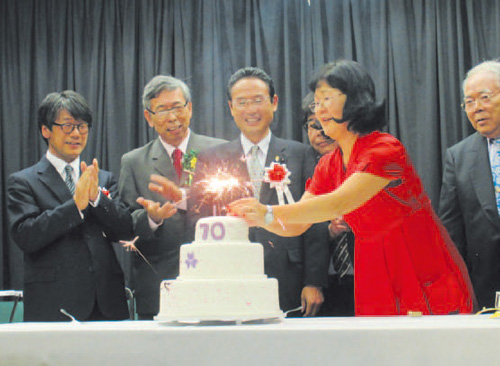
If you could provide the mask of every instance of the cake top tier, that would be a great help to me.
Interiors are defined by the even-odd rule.
[[[216,216],[212,217],[208,217],[198,220],[196,225],[195,242],[219,242],[242,241],[248,241],[248,226],[244,220],[240,218],[229,216]]]

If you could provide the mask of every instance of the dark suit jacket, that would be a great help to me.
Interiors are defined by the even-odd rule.
[[[146,211],[135,201],[139,196],[164,204],[165,200],[162,196],[150,191],[148,187],[151,174],[160,174],[180,186],[188,180],[188,173],[184,172],[180,181],[176,173],[171,160],[158,137],[145,145],[123,155],[121,163],[121,170],[119,182],[120,195],[126,204],[131,207],[135,233],[140,238],[136,245],[141,252],[151,264],[153,269],[138,255],[132,256],[132,286],[135,290],[136,308],[138,314],[156,315],[159,310],[159,292],[161,280],[177,278],[179,270],[179,246],[187,242],[185,225],[186,211],[180,210],[170,218],[164,221],[155,232],[151,230]],[[191,131],[187,152],[191,150],[199,151],[206,148],[226,141],[223,140],[196,134]]]
[[[60,311],[61,307],[81,321],[87,319],[97,300],[101,312],[111,318],[118,319],[126,319],[128,315],[125,293],[124,276],[111,242],[132,238],[132,220],[127,208],[116,198],[117,184],[111,173],[103,170],[99,171],[99,185],[109,190],[112,200],[102,194],[97,208],[90,205],[84,212],[84,219],[82,219],[70,192],[59,174],[50,162],[44,156],[38,163],[31,167],[11,175],[8,180],[8,211],[11,235],[24,254],[24,321],[54,321],[69,320]]]
[[[263,243],[264,250],[265,273],[270,277],[277,278],[279,282],[280,305],[283,310],[288,310],[300,306],[300,297],[303,285],[325,286],[327,282],[328,260],[328,245],[324,230],[314,226],[302,235],[295,237],[282,237],[260,228],[250,228],[249,241]],[[232,174],[240,178],[244,185],[249,185],[250,179],[239,137],[238,139],[203,152],[199,157],[189,201],[189,209],[190,233],[194,236],[194,225],[199,218],[212,215],[212,204],[201,204],[204,193],[198,183],[208,175],[213,174],[220,167],[228,167]],[[312,148],[298,142],[280,139],[272,135],[266,160],[266,168],[274,161],[286,164],[287,168],[291,171],[289,187],[295,201],[299,200],[304,192],[306,180],[313,175],[315,163],[314,152]],[[278,204],[276,190],[267,183],[263,183],[261,188],[260,203],[274,205]],[[231,197],[228,201],[240,198],[245,194]],[[225,206],[230,202],[222,202]]]
[[[450,235],[466,262],[480,308],[494,306],[495,291],[500,291],[500,219],[497,209],[487,144],[487,139],[479,134],[475,133],[447,150],[439,207],[439,215]]]

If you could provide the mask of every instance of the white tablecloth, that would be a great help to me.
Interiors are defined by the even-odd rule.
[[[216,325],[175,325],[159,323],[155,321],[145,322],[136,321],[73,323],[16,323],[0,325],[0,365],[106,365],[134,366],[151,365],[308,365],[468,365],[500,365],[500,318],[491,319],[489,315],[471,316],[441,316],[374,318],[332,318],[286,319],[281,322],[268,324]]]

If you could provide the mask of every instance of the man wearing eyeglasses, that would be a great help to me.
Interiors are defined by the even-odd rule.
[[[465,260],[480,308],[494,306],[496,291],[500,291],[500,124],[500,62],[497,60],[484,62],[469,70],[463,83],[464,100],[463,107],[471,124],[476,132],[447,150],[439,207],[439,214],[452,239]]]
[[[135,231],[139,238],[135,244],[146,260],[139,255],[132,256],[132,284],[135,291],[136,309],[140,320],[152,320],[159,310],[159,293],[161,280],[177,277],[179,269],[179,249],[181,244],[186,243],[186,203],[197,154],[203,149],[224,142],[223,140],[196,134],[189,128],[192,115],[192,105],[190,89],[183,81],[171,76],[158,75],[148,82],[144,89],[142,101],[144,109],[144,116],[149,126],[159,134],[158,138],[137,149],[122,155],[119,189],[121,197],[131,207]]]
[[[117,197],[117,183],[112,174],[99,168],[96,158],[89,166],[79,157],[86,146],[89,130],[92,125],[91,111],[83,96],[73,91],[47,94],[38,111],[38,123],[41,134],[48,146],[47,152],[38,163],[9,177],[7,187],[7,202],[10,230],[14,240],[24,254],[24,321],[61,321],[71,319],[61,311],[68,313],[78,320],[121,320],[129,317],[125,294],[124,276],[111,242],[133,238],[132,219],[127,207]]]
[[[227,86],[228,104],[235,123],[242,133],[237,139],[208,150],[200,155],[194,179],[195,183],[215,174],[219,171],[224,171],[240,180],[240,187],[247,187],[230,196],[233,200],[239,194],[252,195],[262,203],[270,205],[278,203],[278,191],[263,180],[264,169],[273,163],[286,164],[286,168],[291,172],[288,188],[295,201],[298,201],[304,192],[306,180],[312,176],[315,164],[314,152],[311,148],[299,142],[286,140],[276,137],[270,130],[278,104],[278,97],[275,93],[273,81],[263,70],[255,67],[247,67],[236,71],[230,78]],[[326,284],[327,253],[320,252],[317,248],[326,248],[315,238],[316,228],[312,228],[303,235],[294,237],[280,237],[261,228],[253,228],[249,230],[249,241],[262,243],[264,250],[264,262],[266,276],[278,279],[280,307],[284,312],[302,307],[302,313],[297,311],[290,315],[314,316],[323,300],[320,288]],[[189,209],[190,220],[193,225],[200,217],[213,215],[211,204],[203,204],[205,192],[194,183],[189,202]],[[222,208],[231,202],[223,201],[217,205]]]

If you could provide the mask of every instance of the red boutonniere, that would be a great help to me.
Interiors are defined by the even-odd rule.
[[[287,169],[286,164],[280,164],[273,161],[270,166],[265,168],[264,181],[270,184],[270,188],[275,188],[278,196],[278,201],[280,205],[285,205],[285,200],[285,195],[289,203],[294,203],[293,197],[288,187],[290,183],[289,177],[292,173]]]

